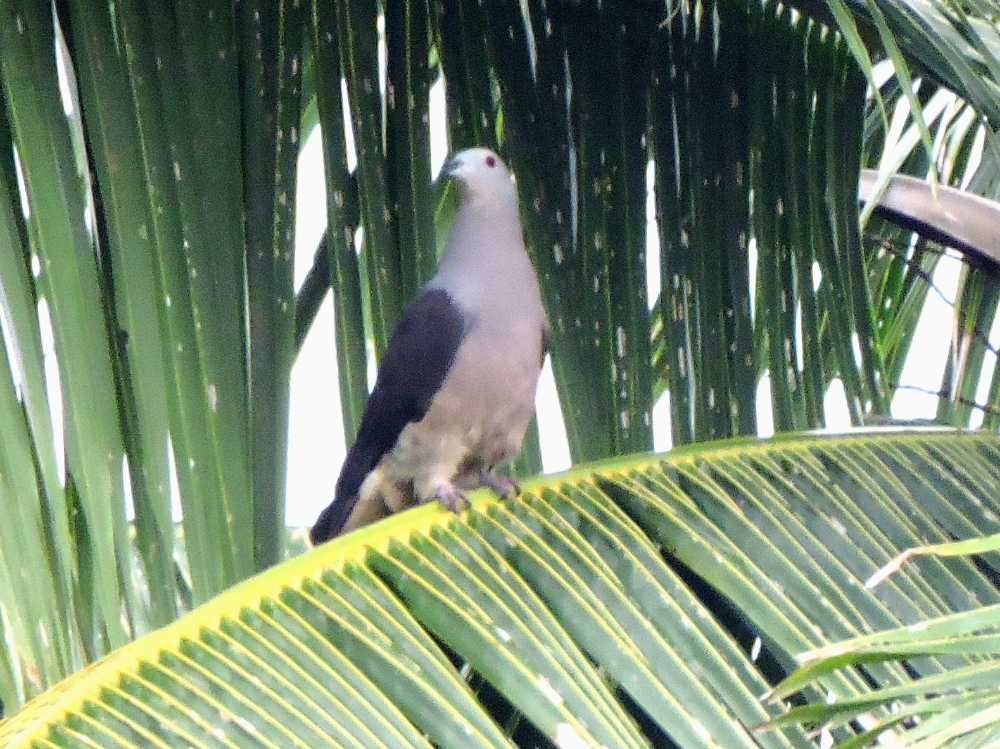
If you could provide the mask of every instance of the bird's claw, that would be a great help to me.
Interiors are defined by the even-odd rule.
[[[505,475],[495,475],[484,469],[478,475],[478,480],[469,480],[473,477],[466,476],[463,484],[464,488],[469,489],[480,487],[488,487],[502,497],[509,498],[518,495],[521,491],[521,485],[514,479]],[[446,507],[453,512],[458,513],[468,508],[470,503],[464,491],[453,483],[438,485],[431,499],[437,499]]]
[[[464,492],[457,488],[452,484],[445,484],[438,487],[435,492],[434,497],[454,513],[458,513],[469,507],[469,501]]]
[[[490,488],[502,497],[507,498],[518,496],[521,492],[521,485],[514,479],[505,475],[495,475],[485,470],[481,470],[479,480],[481,486]]]

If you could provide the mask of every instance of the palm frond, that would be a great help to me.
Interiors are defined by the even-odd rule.
[[[919,558],[873,590],[863,580],[903,545],[1000,529],[996,496],[1000,448],[996,436],[925,432],[729,442],[680,450],[666,457],[642,455],[608,461],[528,484],[525,496],[511,503],[480,496],[461,518],[429,505],[350,534],[235,587],[181,620],[119,651],[40,698],[0,726],[4,746],[56,745],[255,746],[259,745],[360,746],[641,746],[648,740],[685,747],[808,747],[811,741],[791,720],[805,714],[759,698],[793,670],[797,653],[861,635],[871,647],[862,668],[815,670],[800,700],[824,706],[828,694],[890,722],[892,715],[871,700],[919,689],[979,682],[984,700],[996,691],[996,663],[978,654],[995,652],[997,640],[981,637],[966,648],[914,647],[906,669],[880,656],[907,647],[907,637],[875,634],[886,627],[907,627],[929,616],[946,617],[930,631],[934,637],[972,630],[1000,604],[995,553],[975,565],[963,558]],[[832,727],[846,740],[853,731],[841,720]]]

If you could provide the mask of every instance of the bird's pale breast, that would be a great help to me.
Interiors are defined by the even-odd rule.
[[[450,482],[463,464],[491,468],[511,460],[518,452],[532,414],[539,371],[541,335],[534,320],[508,320],[502,330],[475,331],[460,348],[452,369],[423,419],[406,427],[384,464],[386,481],[413,479],[415,492],[421,498],[432,496],[439,485]]]

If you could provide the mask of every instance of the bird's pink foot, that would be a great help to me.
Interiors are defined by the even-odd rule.
[[[438,486],[433,497],[439,500],[449,509],[453,512],[458,513],[462,511],[468,507],[469,501],[464,492],[457,488],[453,484],[449,483]]]
[[[505,475],[495,475],[484,469],[480,472],[479,479],[479,485],[485,487],[489,487],[499,495],[505,498],[516,496],[521,493],[521,485],[514,479]]]

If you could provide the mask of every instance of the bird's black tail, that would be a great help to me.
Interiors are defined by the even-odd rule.
[[[335,537],[340,533],[347,521],[357,501],[357,495],[349,497],[336,497],[321,513],[309,533],[310,541],[314,547]]]
[[[329,540],[340,534],[357,504],[361,486],[368,474],[376,465],[380,456],[376,456],[372,451],[366,451],[360,440],[349,451],[337,482],[334,500],[322,511],[310,532],[310,541],[314,546]]]

